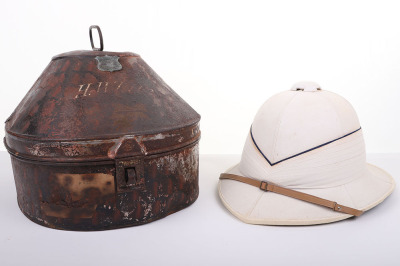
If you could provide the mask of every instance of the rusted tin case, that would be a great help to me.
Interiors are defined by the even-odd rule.
[[[181,98],[136,54],[96,51],[76,51],[55,56],[36,82],[6,122],[5,144],[11,156],[19,207],[28,218],[37,223],[52,228],[71,230],[102,230],[144,224],[166,216],[187,207],[197,199],[199,191],[198,184],[198,143],[200,136],[199,124],[200,116]]]

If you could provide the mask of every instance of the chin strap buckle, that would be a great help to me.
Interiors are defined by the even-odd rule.
[[[259,188],[264,191],[269,191],[267,190],[268,184],[268,183],[264,181],[261,181],[260,184]]]

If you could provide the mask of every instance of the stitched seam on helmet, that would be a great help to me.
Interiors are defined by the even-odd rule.
[[[343,125],[338,113],[338,111],[335,105],[331,99],[322,94],[323,95],[319,94],[317,96],[321,98],[330,103],[332,107],[335,111],[335,115],[336,115],[340,124],[341,132],[341,134],[345,134]]]
[[[252,214],[257,205],[263,196],[264,195],[264,191],[263,193],[261,193],[259,197],[256,201],[254,205],[251,209],[246,215],[248,217]]]
[[[273,135],[274,141],[272,151],[272,159],[276,158],[275,157],[275,152],[277,141],[277,136],[279,135],[280,127],[281,129],[282,118],[289,106],[294,100],[294,99],[298,97],[299,94],[294,94],[294,95],[291,100],[290,100],[286,106],[282,111],[280,114],[279,121],[278,125],[274,133],[274,137]]]

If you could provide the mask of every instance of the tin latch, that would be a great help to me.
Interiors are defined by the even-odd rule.
[[[135,157],[135,158],[124,159],[120,159],[116,160],[116,180],[117,192],[125,192],[137,189],[141,189],[145,187],[144,170],[144,162],[143,158],[139,158]]]

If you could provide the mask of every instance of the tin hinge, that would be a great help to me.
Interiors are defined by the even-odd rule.
[[[144,162],[143,158],[134,157],[136,158],[120,159],[116,159],[116,182],[117,192],[126,192],[137,189],[142,189],[145,187],[144,170]]]

